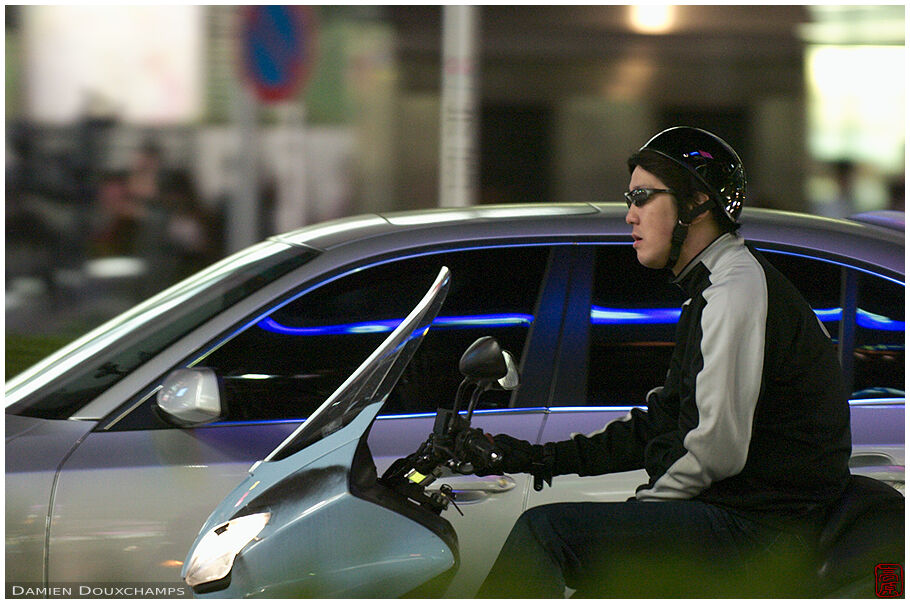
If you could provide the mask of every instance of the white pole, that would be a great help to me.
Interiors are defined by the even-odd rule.
[[[280,113],[282,126],[279,135],[278,147],[283,149],[278,159],[281,164],[277,189],[277,206],[275,210],[275,225],[268,225],[278,233],[301,227],[307,223],[308,207],[307,191],[306,122],[306,108],[304,102],[288,101],[280,106]]]
[[[261,218],[259,214],[259,147],[258,102],[245,87],[238,85],[235,89],[234,101],[232,104],[235,123],[237,127],[239,146],[235,149],[236,167],[237,172],[234,193],[228,201],[226,226],[227,252],[232,253],[255,243],[260,240],[259,223]]]
[[[478,7],[469,5],[444,5],[443,10],[443,42],[439,205],[443,207],[460,207],[473,205],[477,201],[478,175],[477,132],[478,128],[477,107],[477,62],[476,55],[478,20]]]

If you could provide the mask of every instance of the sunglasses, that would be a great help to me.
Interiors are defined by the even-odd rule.
[[[638,188],[623,193],[629,208],[633,205],[637,207],[642,207],[655,195],[659,193],[668,193],[672,195],[676,195],[674,191],[670,189]]]

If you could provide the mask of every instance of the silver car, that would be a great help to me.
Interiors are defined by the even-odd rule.
[[[180,567],[199,527],[222,498],[340,384],[405,316],[409,305],[444,264],[452,270],[452,288],[440,314],[371,431],[370,446],[380,472],[394,460],[413,451],[431,431],[435,407],[450,403],[460,379],[457,364],[461,352],[480,335],[492,335],[519,359],[523,385],[515,392],[490,392],[473,420],[483,430],[543,442],[595,430],[643,402],[647,391],[663,382],[683,294],[662,272],[642,268],[635,259],[623,204],[564,204],[465,208],[362,216],[316,225],[274,238],[228,258],[116,318],[6,383],[6,581],[48,586],[68,582],[180,582]],[[841,221],[764,210],[745,210],[741,233],[801,289],[838,344],[845,377],[852,390],[853,471],[878,478],[904,490],[904,214]],[[482,478],[458,476],[445,480],[457,491],[463,518],[452,508],[445,514],[459,535],[463,563],[448,595],[473,596],[518,515],[526,508],[554,501],[627,499],[646,478],[641,471],[586,478],[562,476],[541,492],[533,491],[527,475]],[[227,414],[199,410],[191,417],[169,415],[155,404],[157,391],[170,373],[189,366],[212,368],[228,406]]]

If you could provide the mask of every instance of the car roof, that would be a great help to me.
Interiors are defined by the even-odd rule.
[[[856,214],[849,217],[850,220],[881,226],[898,231],[903,233],[905,229],[905,214],[903,211],[889,210],[881,210],[877,211],[872,211]]]
[[[629,225],[624,221],[628,209],[624,203],[591,203],[493,205],[433,209],[360,215],[305,227],[273,238],[289,244],[309,247],[325,251],[369,241],[391,250],[428,245],[467,243],[509,243],[557,241],[614,241],[631,243]],[[852,261],[866,266],[884,268],[894,276],[904,276],[904,230],[895,228],[893,220],[888,226],[857,221],[826,218],[797,213],[757,208],[745,208],[742,214],[740,235],[758,246],[767,244],[779,249],[798,251],[813,251],[835,260]]]

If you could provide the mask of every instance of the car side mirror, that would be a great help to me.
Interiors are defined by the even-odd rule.
[[[459,363],[459,370],[470,381],[490,387],[497,387],[507,390],[513,390],[519,386],[519,376],[514,358],[509,352],[502,350],[498,342],[492,336],[484,336],[475,341],[465,352],[462,356]]]
[[[157,406],[169,419],[180,425],[189,426],[204,424],[221,418],[224,413],[220,385],[216,373],[211,368],[186,368],[175,370],[167,376],[157,394]]]

